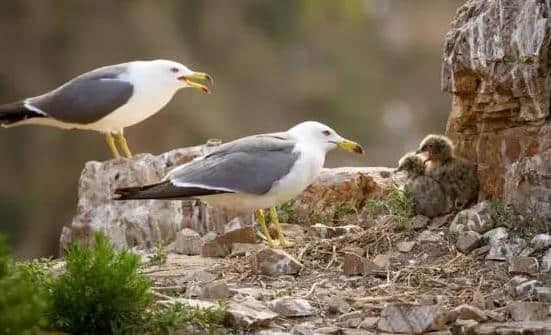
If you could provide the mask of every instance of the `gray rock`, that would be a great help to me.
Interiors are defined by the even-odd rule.
[[[361,318],[362,314],[363,314],[362,311],[355,311],[347,313],[346,313],[340,316],[335,320],[340,323],[352,319],[356,319]]]
[[[541,284],[538,280],[530,280],[520,284],[515,288],[515,292],[518,297],[529,297],[534,295],[535,293],[535,288]]]
[[[441,308],[437,305],[422,305],[400,304],[391,304],[384,307],[377,325],[378,330],[386,332],[401,333],[420,334],[432,330],[442,330],[445,326],[445,316]]]
[[[460,335],[467,334],[474,334],[473,329],[479,324],[477,321],[473,320],[458,320],[452,325],[451,330],[452,334],[462,334]]]
[[[517,302],[509,306],[508,311],[510,316],[513,321],[541,321],[546,319],[548,311],[548,305],[540,302]]]
[[[542,258],[541,265],[541,271],[545,273],[551,271],[551,248],[546,250]]]
[[[472,231],[463,231],[457,234],[456,248],[462,253],[467,254],[479,246],[481,240],[481,236],[479,233]]]
[[[487,315],[483,311],[476,307],[467,304],[463,304],[453,309],[448,313],[447,318],[447,322],[454,322],[457,320],[474,320],[478,322],[487,321],[488,319]]]
[[[451,234],[457,234],[462,231],[474,231],[483,234],[493,228],[493,223],[490,206],[488,201],[484,201],[479,203],[472,207],[461,211],[456,215],[451,224],[449,229]]]
[[[176,234],[176,240],[168,246],[166,250],[180,254],[189,255],[199,255],[201,251],[202,240],[199,234],[193,230],[188,228],[184,228]]]
[[[518,256],[510,259],[510,263],[508,269],[509,273],[516,274],[524,274],[533,275],[537,274],[538,270],[538,263],[537,259],[533,257],[528,257]]]
[[[490,249],[486,257],[487,260],[503,261],[507,260],[507,255],[506,240],[509,234],[506,228],[502,227],[499,227],[494,229],[490,230],[483,235],[483,239],[489,241]]]
[[[293,334],[288,332],[282,331],[278,329],[263,329],[265,330],[260,330],[253,333],[255,335],[293,335]]]
[[[232,300],[228,305],[226,314],[228,314],[226,318],[232,327],[249,329],[267,325],[279,315],[271,311],[261,302],[251,297],[247,297],[241,301],[236,301]]]
[[[202,290],[202,294],[203,298],[220,300],[221,299],[227,298],[232,295],[225,280],[219,280],[221,281],[216,281],[205,284]]]
[[[413,229],[421,229],[426,228],[429,223],[430,219],[427,217],[423,215],[415,215],[411,220],[410,224]]]
[[[230,292],[233,294],[237,294],[243,296],[249,296],[255,299],[259,300],[263,300],[264,296],[270,294],[270,291],[267,291],[263,289],[254,287],[237,287],[233,288],[230,288]]]
[[[239,214],[221,209],[214,209],[198,201],[139,200],[131,201],[112,201],[113,193],[116,188],[154,183],[160,181],[169,170],[198,156],[210,152],[215,147],[205,146],[198,146],[174,150],[157,156],[149,154],[139,154],[130,159],[112,160],[103,162],[91,161],[86,163],[79,180],[78,201],[76,212],[70,226],[64,228],[60,241],[61,251],[74,240],[82,240],[87,243],[91,242],[94,230],[102,230],[117,247],[132,247],[149,248],[159,241],[164,244],[168,244],[176,239],[176,234],[184,228],[190,228],[202,235],[209,231],[219,231],[231,218]]]
[[[356,327],[348,327],[350,328],[346,328],[342,329],[342,334],[345,335],[374,335],[376,334],[370,331],[359,329],[349,329],[352,328],[358,328]]]
[[[269,303],[270,308],[275,312],[285,317],[301,317],[313,315],[318,311],[305,299],[285,297],[274,300]]]
[[[416,243],[415,241],[401,241],[403,242],[398,242],[396,246],[398,250],[399,251],[403,253],[408,253],[412,250]]]
[[[551,247],[551,235],[545,234],[536,234],[538,235],[534,236],[530,242],[530,245],[537,251],[546,249],[550,247]]]
[[[255,253],[253,261],[253,267],[257,273],[258,273],[270,276],[289,275],[296,274],[302,269],[302,264],[289,254],[282,250],[267,248]]]

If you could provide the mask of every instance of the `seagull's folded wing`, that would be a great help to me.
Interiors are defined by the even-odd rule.
[[[268,192],[274,184],[288,174],[299,157],[299,153],[294,150],[295,142],[284,137],[269,135],[258,135],[244,138],[222,145],[214,152],[176,168],[169,173],[162,183],[141,187],[120,189],[116,191],[121,200],[126,199],[174,199],[222,193],[243,193],[260,195]]]
[[[128,70],[126,64],[120,64],[97,69],[79,76],[55,90],[41,96],[29,99],[25,102],[32,108],[40,111],[50,117],[63,122],[81,124],[87,124],[95,122],[101,119],[128,102],[134,92],[133,85],[129,82],[118,78]]]

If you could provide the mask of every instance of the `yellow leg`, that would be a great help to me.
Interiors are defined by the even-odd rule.
[[[266,237],[269,247],[274,248],[274,243],[270,235],[266,226],[265,219],[264,211],[261,209],[255,211],[255,213],[256,219],[260,227],[261,233]]]
[[[120,159],[120,155],[115,144],[115,141],[112,135],[108,133],[108,134],[105,135],[105,139],[108,146],[113,156],[116,160]]]
[[[290,247],[294,245],[294,244],[287,239],[280,225],[279,219],[278,218],[277,211],[275,207],[271,207],[269,211],[270,211],[270,215],[271,221],[274,225],[275,226],[280,244],[283,248]]]
[[[130,158],[132,157],[132,154],[127,144],[127,142],[122,132],[116,132],[118,133],[114,133],[116,139],[119,145],[125,156],[125,157]]]

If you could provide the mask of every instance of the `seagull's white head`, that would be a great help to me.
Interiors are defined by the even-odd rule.
[[[208,80],[212,86],[213,81],[212,77],[206,73],[193,71],[184,65],[180,63],[168,60],[151,60],[153,61],[141,62],[139,64],[139,70],[146,76],[148,81],[155,81],[158,85],[162,85],[171,88],[175,91],[182,88],[191,87],[202,91],[206,93],[210,93],[209,88],[205,85],[192,81],[195,80]]]
[[[361,146],[355,142],[346,139],[341,136],[331,128],[321,123],[314,121],[306,121],[295,126],[288,130],[288,133],[299,141],[305,142],[312,146],[328,152],[338,147],[346,151],[362,154],[363,150]]]

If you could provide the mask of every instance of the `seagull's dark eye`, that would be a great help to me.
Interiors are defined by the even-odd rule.
[[[174,73],[180,72],[179,71],[179,69],[175,67],[173,67],[169,70]]]
[[[328,130],[324,130],[323,132],[322,130],[322,134],[326,136],[332,135],[330,134],[332,133]]]

